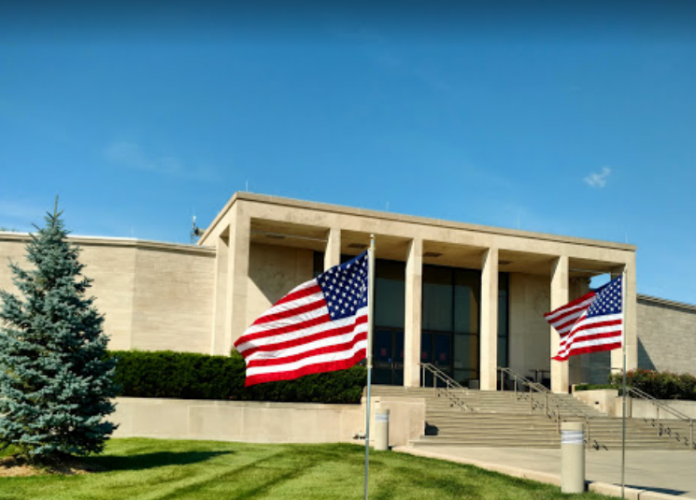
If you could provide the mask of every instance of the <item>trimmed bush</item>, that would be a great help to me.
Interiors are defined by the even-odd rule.
[[[612,389],[616,389],[615,385],[609,384],[590,384],[585,383],[581,384],[574,385],[574,391],[577,392],[582,391],[597,390]]]
[[[292,381],[262,384],[244,388],[245,366],[243,358],[236,351],[230,356],[216,356],[168,351],[114,351],[109,354],[118,360],[115,381],[120,387],[119,395],[129,397],[252,401],[327,403],[332,404],[359,404],[366,381],[366,368],[358,364],[347,370],[306,376]]]
[[[631,370],[626,373],[627,381],[627,386],[635,387],[645,392],[658,399],[696,400],[696,377],[688,373],[676,374],[668,371],[662,372],[640,369],[635,370]],[[609,376],[611,384],[618,388],[622,387],[622,374],[613,374]]]

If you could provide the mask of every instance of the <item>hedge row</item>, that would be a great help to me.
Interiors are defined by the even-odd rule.
[[[120,388],[120,396],[134,397],[250,401],[329,403],[334,404],[359,403],[366,381],[366,370],[363,366],[357,365],[347,370],[306,376],[293,381],[268,383],[244,388],[245,364],[242,357],[236,352],[229,356],[216,356],[168,351],[147,352],[143,351],[112,351],[109,356],[117,358],[116,381]]]
[[[594,384],[585,383],[581,384],[574,385],[574,392],[585,391],[605,389],[615,389],[616,387],[612,384]]]
[[[696,400],[696,376],[687,373],[677,374],[668,371],[662,372],[640,369],[635,370],[631,370],[626,373],[627,381],[627,386],[635,387],[645,392],[658,399]],[[623,378],[621,374],[612,374],[609,379],[610,383],[617,388],[621,387]]]

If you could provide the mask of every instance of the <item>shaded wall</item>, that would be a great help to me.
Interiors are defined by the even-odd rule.
[[[639,295],[637,312],[638,320],[639,356],[639,367],[646,369],[667,370],[678,373],[685,372],[696,374],[696,364],[693,359],[696,354],[696,307],[688,304],[679,303],[643,295]]]
[[[247,325],[251,324],[273,304],[297,286],[313,278],[314,251],[305,249],[252,243],[250,251],[249,273],[247,293]]]
[[[542,315],[550,310],[550,277],[518,273],[511,273],[510,278],[510,343],[509,360],[510,368],[521,375],[528,377],[533,376],[531,369],[550,369],[550,333],[549,326]]]

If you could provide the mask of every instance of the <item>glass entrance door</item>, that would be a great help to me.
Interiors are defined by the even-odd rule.
[[[376,329],[373,344],[373,369],[372,380],[374,384],[389,385],[403,385],[404,349],[404,335],[403,330],[397,329]]]
[[[452,334],[446,334],[439,333],[434,334],[433,353],[433,364],[450,376],[452,376]]]
[[[448,333],[428,332],[423,332],[421,342],[421,362],[426,363],[430,363],[450,376],[454,375],[453,374],[452,340],[453,340],[452,334]],[[433,381],[432,374],[426,370],[425,386],[433,386]]]

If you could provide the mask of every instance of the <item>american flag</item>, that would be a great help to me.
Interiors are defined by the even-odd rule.
[[[355,258],[332,268],[315,278],[295,288],[277,302],[251,325],[234,344],[246,361],[246,386],[274,381],[295,379],[309,374],[347,369],[366,357],[367,344],[368,298],[368,252],[364,253]]]
[[[583,296],[559,308],[544,315],[546,319],[557,331],[561,337],[558,354],[551,359],[561,361],[567,360],[570,356],[593,352],[612,350],[622,347],[623,321],[622,301],[623,287],[623,277],[618,277],[602,287]]]

